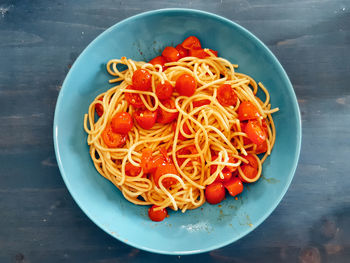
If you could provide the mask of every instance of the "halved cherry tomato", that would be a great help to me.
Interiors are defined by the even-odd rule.
[[[144,173],[153,173],[155,172],[157,167],[163,163],[165,162],[165,161],[164,157],[159,155],[155,156],[152,156],[152,150],[148,148],[146,148],[142,150],[141,160],[140,165],[143,170]]]
[[[135,177],[140,174],[141,170],[141,167],[134,166],[134,165],[129,162],[127,164],[126,162],[125,169],[125,173],[129,176]]]
[[[224,186],[228,191],[231,196],[235,196],[241,193],[242,193],[243,189],[243,184],[241,180],[237,177],[235,177],[230,180],[224,183]]]
[[[164,57],[160,56],[158,56],[149,61],[149,63],[150,63],[154,65],[158,65],[157,64],[162,66],[164,72],[167,68],[167,67],[163,65],[166,63],[167,63],[167,61]]]
[[[164,124],[169,123],[173,121],[177,118],[179,113],[177,112],[168,112],[159,107],[158,109],[157,116],[157,122],[160,123]],[[171,109],[176,109],[175,104],[175,102],[171,99],[166,100],[162,101],[162,103],[166,108]]]
[[[183,130],[185,134],[190,135],[191,133],[191,132],[186,122],[183,124]],[[178,139],[181,140],[187,140],[187,138],[182,134],[180,130],[179,129]]]
[[[159,186],[159,180],[162,175],[167,174],[173,174],[178,175],[176,168],[173,163],[167,162],[163,162],[161,165],[157,166],[155,173],[153,175],[153,179],[158,188]],[[176,184],[178,182],[175,178],[171,178],[169,177],[162,180],[162,183],[165,188],[169,188],[172,185]]]
[[[127,112],[117,112],[113,118],[111,122],[111,125],[113,132],[117,133],[126,134],[132,129],[133,123],[131,115]]]
[[[226,169],[223,169],[222,173],[224,177],[223,180],[220,176],[220,173],[215,180],[215,182],[219,182],[223,183],[227,182],[231,179],[233,175],[232,172],[228,171],[223,171]]]
[[[133,73],[132,80],[132,81],[134,89],[143,91],[147,91],[151,90],[152,82],[152,76],[147,69],[138,69]]]
[[[240,121],[255,119],[260,117],[260,114],[258,110],[255,105],[248,101],[244,101],[239,105],[238,112],[238,117]]]
[[[258,154],[265,153],[268,149],[267,141],[265,140],[262,144],[258,145],[257,145],[255,153]]]
[[[178,93],[183,96],[188,96],[188,97],[192,96],[195,92],[197,85],[195,78],[191,75],[186,73],[179,76],[176,81],[175,87]]]
[[[202,100],[194,101],[192,102],[193,106],[194,107],[199,107],[201,106],[208,105],[212,102],[209,100],[206,99]]]
[[[236,105],[237,101],[237,96],[235,92],[229,84],[224,84],[220,86],[217,91],[217,99],[222,106],[232,106]]]
[[[103,115],[104,111],[103,106],[100,104],[96,104],[95,106],[95,110],[98,116],[101,117]],[[102,96],[101,98],[99,98],[100,101],[104,101],[103,100]]]
[[[266,139],[266,134],[264,130],[258,121],[254,121],[250,120],[247,125],[245,129],[245,132],[250,140],[254,143],[258,145],[262,144]]]
[[[250,179],[254,179],[256,177],[258,173],[258,169],[248,164],[243,164],[245,165],[242,165],[241,169],[243,173],[246,177]],[[245,180],[239,175],[240,179],[244,182],[248,182]]]
[[[114,133],[110,124],[108,124],[105,129],[102,133],[102,138],[105,144],[110,148],[114,148],[121,147],[126,143],[127,135],[120,134],[118,133]]]
[[[162,155],[164,158],[166,162],[171,162],[171,160],[169,156],[168,157],[168,153],[166,149],[164,148],[166,147],[160,147],[159,150]]]
[[[254,156],[250,154],[246,155],[248,156],[241,156],[244,158],[249,162],[248,164],[257,169],[258,169],[258,162]]]
[[[185,39],[182,43],[183,44],[181,44],[184,49],[193,49],[197,48],[197,49],[201,48],[201,44],[198,38],[194,36],[189,36],[189,37]]]
[[[189,56],[188,55],[188,50],[184,48],[183,48],[181,44],[178,44],[175,48],[177,49],[180,55],[179,59],[185,57]]]
[[[195,49],[193,48],[189,50],[189,56],[192,57],[202,58],[201,59],[211,56],[209,54],[204,51],[204,49]]]
[[[153,111],[153,112],[146,109],[144,110],[138,110],[133,113],[133,116],[138,125],[144,129],[150,129],[153,127],[156,122],[157,115],[157,111]]]
[[[180,55],[179,51],[175,48],[171,46],[168,46],[163,50],[162,55],[168,62],[174,62],[180,59]]]
[[[198,154],[198,152],[195,146],[193,145],[189,145],[177,151],[176,154],[177,156],[182,155],[189,155]],[[187,158],[183,158],[177,157],[178,164],[181,166],[186,159]],[[190,162],[189,163],[193,162],[192,161],[192,160],[195,161],[200,162],[200,157],[192,157]]]
[[[130,84],[126,89],[124,93],[125,97],[125,99],[128,103],[136,108],[139,108],[144,106],[144,104],[139,94],[133,93],[128,93],[127,91],[128,89],[133,90],[133,88]]]
[[[163,221],[168,214],[166,209],[165,208],[158,210],[154,210],[159,206],[154,205],[148,209],[148,215],[151,220],[157,222]]]
[[[224,185],[220,182],[215,182],[211,184],[206,186],[205,191],[205,193],[206,201],[211,204],[217,204],[221,202],[225,197],[225,190]]]
[[[158,99],[162,100],[169,99],[171,98],[173,91],[174,88],[173,87],[168,81],[166,81],[162,84],[161,82],[157,84],[155,91],[156,95],[157,95]]]

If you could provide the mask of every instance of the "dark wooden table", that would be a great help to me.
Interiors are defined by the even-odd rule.
[[[0,223],[0,262],[158,262],[237,262],[350,262],[350,45],[350,2],[346,0],[262,0],[209,0],[149,1],[133,0],[127,1],[101,0],[52,1],[42,0],[1,0],[0,5]],[[280,204],[270,217],[254,231],[236,243],[212,252],[193,256],[164,256],[138,250],[114,239],[102,231],[90,221],[74,202],[63,182],[55,160],[52,135],[53,117],[56,100],[63,81],[71,65],[80,53],[96,36],[115,23],[140,12],[165,7],[195,8],[216,13],[237,22],[258,36],[274,53],[285,68],[294,86],[302,113],[303,141],[299,165],[290,189]]]

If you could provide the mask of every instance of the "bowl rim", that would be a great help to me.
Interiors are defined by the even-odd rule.
[[[143,12],[129,17],[118,22],[108,28],[101,33],[85,47],[73,64],[70,69],[64,80],[56,102],[53,126],[53,136],[55,153],[60,173],[67,188],[76,203],[88,218],[98,226],[98,227],[111,236],[128,245],[150,252],[168,255],[187,255],[203,253],[226,246],[242,238],[254,230],[271,215],[287,192],[295,173],[297,167],[301,149],[302,133],[302,127],[300,111],[296,95],[294,91],[293,87],[287,74],[279,61],[268,47],[258,38],[252,33],[243,27],[227,18],[213,13],[196,9],[182,8],[165,8]],[[292,168],[289,173],[287,181],[279,196],[274,202],[257,221],[252,227],[229,239],[219,242],[215,245],[210,246],[202,249],[192,250],[173,251],[169,250],[162,250],[150,247],[144,246],[128,240],[120,236],[114,235],[107,230],[105,226],[97,220],[85,209],[83,204],[79,200],[78,196],[70,184],[61,159],[60,152],[60,147],[58,144],[58,120],[59,110],[62,106],[62,98],[72,73],[75,66],[80,60],[85,52],[93,48],[100,38],[116,28],[120,27],[133,20],[144,17],[156,15],[162,13],[169,14],[182,13],[203,15],[234,27],[243,33],[267,53],[270,59],[272,59],[277,67],[278,74],[283,76],[287,84],[287,89],[289,89],[294,102],[292,106],[296,114],[297,125],[296,130],[297,139],[296,150],[294,157],[294,162]]]

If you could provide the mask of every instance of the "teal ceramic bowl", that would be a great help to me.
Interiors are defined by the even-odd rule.
[[[116,24],[97,37],[81,54],[72,67],[64,82],[57,101],[54,122],[54,142],[57,160],[63,179],[76,202],[91,220],[107,233],[125,243],[143,250],[160,253],[180,255],[206,252],[229,244],[241,238],[253,230],[267,218],[279,203],[289,187],[297,165],[301,142],[301,130],[300,115],[295,94],[287,75],[278,61],[266,46],[247,30],[231,21],[219,16],[201,11],[185,9],[163,9],[140,14],[127,19]],[[269,90],[273,107],[279,107],[280,111],[274,115],[277,132],[276,145],[263,167],[263,178],[251,186],[237,199],[227,198],[220,206],[205,204],[201,208],[184,213],[170,211],[170,217],[159,223],[151,222],[147,215],[148,207],[135,205],[125,200],[117,188],[97,173],[90,158],[88,146],[86,142],[87,136],[83,129],[83,117],[93,99],[100,93],[112,87],[108,82],[110,78],[105,69],[106,61],[124,56],[137,60],[148,60],[158,55],[165,46],[172,45],[180,42],[189,35],[196,35],[205,47],[218,50],[219,55],[239,65],[239,70],[262,82]]]

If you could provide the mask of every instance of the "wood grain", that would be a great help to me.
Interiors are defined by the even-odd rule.
[[[136,0],[124,1],[102,0],[53,1],[3,0],[0,4],[0,209],[0,262],[156,262],[160,261],[179,262],[276,262],[350,262],[350,161],[350,3],[346,0],[280,0],[235,0],[197,1],[193,0],[165,1],[156,0],[144,1]],[[63,81],[70,67],[79,54],[96,36],[115,23],[132,15],[149,10],[168,7],[194,8],[216,13],[241,24],[260,38],[276,55],[286,70],[293,84],[302,113],[303,141],[299,165],[291,187],[279,206],[261,226],[241,240],[224,248],[196,256],[163,256],[140,251],[115,240],[103,232],[88,219],[72,200],[59,174],[54,155],[52,139],[52,128],[55,103]]]

